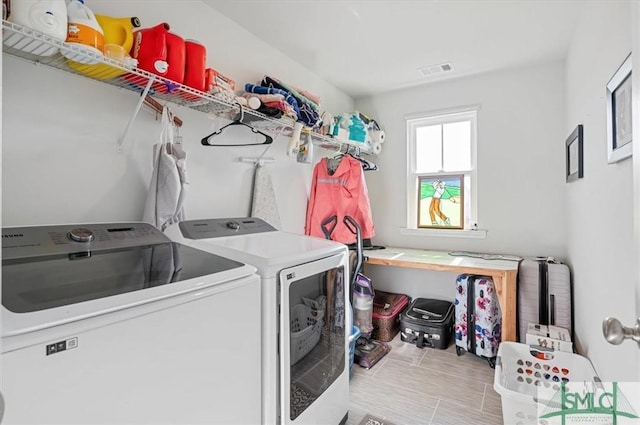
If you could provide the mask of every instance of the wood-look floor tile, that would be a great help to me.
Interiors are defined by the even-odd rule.
[[[399,360],[405,361],[410,364],[414,364],[415,365],[420,364],[424,356],[428,354],[428,349],[418,349],[415,345],[403,342],[400,338],[398,333],[398,336],[388,343],[390,346],[393,353],[392,358]]]
[[[462,402],[453,402],[446,400],[441,400],[437,408],[430,425],[502,425],[502,417],[482,412],[471,407]]]
[[[409,424],[414,425],[429,425],[438,403],[438,399],[408,387],[401,387],[390,384],[375,377],[369,379],[358,375],[351,380],[350,391],[350,409],[361,418],[364,416],[362,412],[386,419],[398,425]]]
[[[453,343],[446,351],[428,348],[421,350],[410,344],[402,342],[399,335],[389,343],[393,349],[379,363],[369,370],[364,369],[355,364],[350,391],[350,409],[348,425],[358,425],[366,413],[386,419],[398,425],[446,425],[450,424],[461,425],[502,425],[501,401],[500,396],[493,389],[493,372],[486,360],[468,353],[458,358]]]
[[[482,411],[491,414],[498,416],[502,416],[502,409],[501,396],[493,388],[493,384],[487,384],[485,390],[485,394],[482,407]]]
[[[457,356],[454,343],[445,350],[437,349],[428,349],[425,356],[421,359],[419,365],[429,369],[433,369],[456,376],[480,381],[484,383],[493,382],[495,370],[490,367],[486,359],[480,357],[470,353],[465,353],[461,356]]]
[[[484,389],[484,383],[464,378],[454,376],[435,370],[429,370],[390,358],[373,378],[377,381],[402,388],[410,388],[423,394],[453,401],[460,401],[480,411]]]
[[[362,367],[357,364],[354,365],[353,375],[362,376],[366,377],[371,378],[376,375],[376,374],[381,368],[388,359],[388,355],[383,358],[370,369],[366,369]]]

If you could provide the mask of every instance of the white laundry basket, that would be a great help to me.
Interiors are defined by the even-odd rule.
[[[294,365],[309,353],[318,343],[320,339],[323,323],[322,317],[317,314],[319,313],[307,305],[303,304],[296,304],[291,309],[290,325],[291,333],[291,364]]]
[[[562,382],[577,381],[592,381],[597,380],[596,372],[588,359],[578,354],[548,350],[541,347],[512,342],[503,342],[499,347],[494,377],[494,389],[501,395],[503,419],[505,425],[538,425],[538,403],[545,403],[545,400],[537,401],[539,389],[555,390],[559,391]]]

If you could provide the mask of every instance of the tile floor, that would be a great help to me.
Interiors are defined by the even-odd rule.
[[[390,343],[392,349],[379,363],[369,370],[354,365],[353,375],[350,382],[350,410],[347,425],[358,425],[366,413],[388,420],[397,425],[498,425],[503,424],[500,397],[493,389],[493,371],[485,360],[468,353],[458,357],[453,344],[446,350],[426,348],[421,350],[414,346],[401,341],[399,334]]]

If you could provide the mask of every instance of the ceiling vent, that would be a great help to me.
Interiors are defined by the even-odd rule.
[[[453,67],[451,63],[442,63],[444,64],[433,65],[425,67],[419,68],[418,71],[422,76],[431,76],[444,73],[453,71]]]

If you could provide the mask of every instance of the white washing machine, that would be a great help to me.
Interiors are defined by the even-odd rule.
[[[263,402],[263,424],[340,424],[346,422],[349,404],[348,349],[349,323],[345,323],[345,309],[348,302],[348,248],[342,244],[318,238],[278,231],[262,220],[255,218],[234,218],[185,221],[167,228],[166,232],[173,240],[255,266],[262,280],[262,322],[261,335],[263,380],[262,384]],[[252,307],[244,305],[242,311]]]
[[[261,422],[261,358],[253,337],[260,326],[260,280],[252,266],[173,242],[151,225],[140,223],[103,224],[2,228],[2,393],[5,399],[4,423],[11,424],[254,424]],[[241,309],[241,305],[254,305],[249,309]]]

